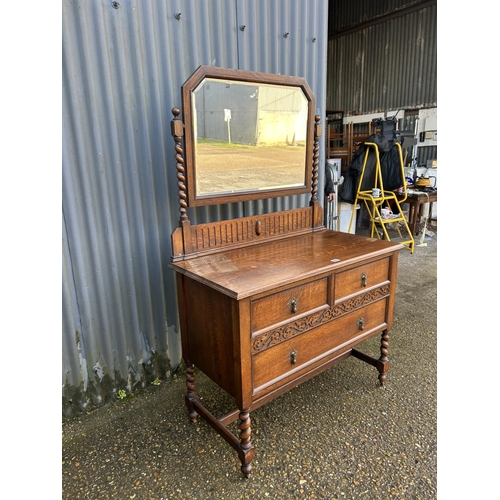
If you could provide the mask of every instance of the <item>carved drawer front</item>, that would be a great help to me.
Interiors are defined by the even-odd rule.
[[[253,356],[253,382],[254,394],[278,382],[283,381],[290,376],[327,355],[345,348],[356,339],[361,340],[375,330],[381,331],[386,325],[386,316],[387,298],[373,303],[343,316],[338,319],[322,325],[306,333],[297,336],[261,351]]]
[[[321,307],[328,307],[328,288],[329,276],[328,276],[269,295],[252,301],[251,308],[251,327],[252,333],[254,333],[280,323],[293,320]]]
[[[334,302],[337,303],[349,296],[361,293],[365,291],[389,280],[390,262],[390,258],[385,258],[377,261],[368,263],[346,271],[340,272],[335,274],[335,283]]]

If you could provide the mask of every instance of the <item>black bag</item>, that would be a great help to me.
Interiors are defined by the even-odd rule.
[[[403,186],[403,182],[401,168],[401,164],[398,147],[394,144],[389,150],[380,157],[381,171],[384,190],[391,191]]]
[[[392,147],[397,139],[398,134],[396,130],[397,121],[395,116],[384,119],[379,119],[373,120],[375,127],[378,127],[380,130],[380,134],[387,140],[389,148]]]
[[[354,204],[356,196],[357,181],[354,175],[348,170],[344,176],[344,182],[340,185],[339,190],[338,196],[340,201],[352,204]]]
[[[344,182],[340,185],[339,192],[339,200],[346,203],[354,204],[365,157],[366,151],[369,148],[364,143],[375,143],[379,151],[379,157],[391,150],[390,149],[387,139],[383,136],[379,134],[375,134],[367,138],[367,139],[353,154],[352,160],[344,177]],[[376,157],[372,150],[368,156],[367,162],[365,168],[365,172],[360,190],[370,190],[374,185],[374,176],[376,164]]]
[[[363,144],[354,153],[350,164],[344,176],[344,181],[340,186],[338,196],[340,201],[354,204],[360,175],[365,155],[366,148]]]

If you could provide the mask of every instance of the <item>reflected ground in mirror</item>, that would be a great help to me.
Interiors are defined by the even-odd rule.
[[[305,149],[304,145],[286,146],[253,146],[199,141],[196,146],[197,163],[203,167],[197,169],[196,181],[197,185],[197,193],[200,195],[230,192],[242,192],[248,190],[260,190],[277,189],[285,187],[305,185],[304,170]]]

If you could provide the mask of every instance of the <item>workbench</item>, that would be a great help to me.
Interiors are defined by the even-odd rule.
[[[423,205],[426,203],[430,203],[429,208],[429,215],[428,220],[432,220],[432,213],[433,203],[437,201],[437,190],[428,192],[420,191],[415,191],[410,195],[409,193],[406,199],[401,195],[397,194],[398,203],[408,203],[410,207],[408,218],[408,222],[411,232],[414,238],[420,231],[420,226],[423,210]]]

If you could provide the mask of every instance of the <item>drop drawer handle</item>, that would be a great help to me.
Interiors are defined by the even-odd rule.
[[[292,350],[289,356],[291,360],[291,364],[295,365],[297,361],[297,352],[294,350]]]
[[[361,282],[363,287],[366,287],[367,285],[367,277],[365,273],[364,272],[361,276]]]
[[[359,330],[364,330],[364,318],[362,317],[358,320],[358,324]]]
[[[292,313],[296,313],[297,311],[297,300],[296,298],[292,298],[289,304],[291,308]]]

